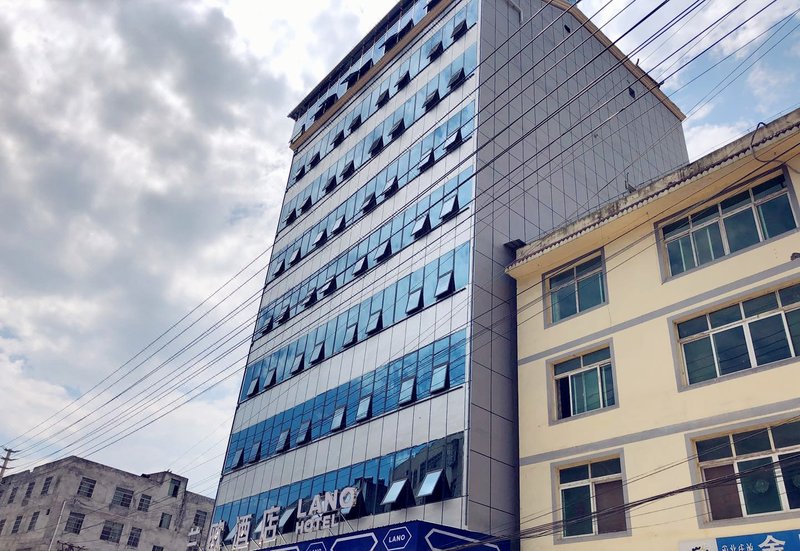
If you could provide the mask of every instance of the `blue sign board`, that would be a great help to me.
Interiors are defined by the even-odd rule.
[[[469,544],[471,551],[510,551],[509,541],[488,541],[490,536],[446,526],[420,521],[412,521],[406,523],[377,528],[367,531],[344,533],[323,538],[267,548],[273,551],[443,551]],[[343,530],[346,526],[343,522],[338,529]]]
[[[733,536],[686,542],[681,542],[680,551],[800,551],[800,530],[788,530],[746,535]]]

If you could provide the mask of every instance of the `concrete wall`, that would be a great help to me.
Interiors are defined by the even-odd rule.
[[[470,478],[468,519],[470,528],[500,533],[517,528],[519,500],[516,490],[517,444],[514,284],[504,271],[514,255],[504,244],[517,239],[529,242],[550,229],[604,203],[625,190],[625,181],[636,186],[687,162],[687,154],[679,118],[640,84],[626,66],[619,66],[595,84],[590,82],[619,62],[595,37],[580,45],[591,33],[572,15],[555,6],[536,1],[511,2],[498,0],[481,2],[479,116],[473,283],[472,392],[470,402]],[[626,111],[608,124],[593,130],[613,112],[630,103]],[[621,92],[609,106],[591,114],[597,104]],[[631,85],[642,98],[634,103],[627,90]],[[597,54],[602,54],[588,67],[572,74]],[[577,92],[588,85],[588,93],[580,97]]]
[[[203,531],[207,534],[213,508],[213,499],[186,491],[187,478],[166,472],[143,475],[137,475],[75,457],[71,457],[4,478],[0,487],[4,491],[0,503],[0,520],[6,520],[0,539],[0,550],[29,549],[36,551],[46,551],[53,541],[53,549],[58,549],[57,542],[71,543],[93,550],[125,549],[132,526],[142,528],[139,550],[150,551],[154,545],[162,546],[165,551],[185,551],[187,536],[197,509],[209,513]],[[119,544],[99,540],[106,519],[124,524]],[[111,504],[117,486],[133,490],[134,496],[130,509]],[[65,533],[64,528],[71,511],[86,514],[80,534]],[[76,495],[83,476],[97,481],[91,498]],[[149,512],[142,512],[137,509],[142,493],[152,497]],[[169,496],[170,482],[173,478],[181,482],[178,497]],[[173,516],[168,529],[158,527],[163,512]],[[12,527],[18,515],[24,517],[18,534],[11,534]],[[52,475],[53,479],[47,494],[41,495],[45,479]],[[31,517],[38,510],[40,516],[33,530],[28,530]],[[34,488],[30,499],[23,499],[29,482],[34,482]],[[19,488],[13,504],[8,503],[13,487]]]
[[[675,322],[800,281],[800,265],[789,257],[800,248],[800,232],[794,230],[679,276],[667,277],[662,247],[656,242],[656,223],[684,209],[700,208],[707,199],[737,183],[748,182],[755,175],[780,169],[778,163],[762,165],[748,154],[738,161],[714,170],[677,189],[568,240],[511,270],[518,279],[519,333],[519,388],[521,495],[523,530],[561,519],[557,469],[611,456],[621,457],[626,501],[631,502],[702,481],[695,455],[694,439],[749,429],[759,429],[797,416],[800,409],[796,386],[797,357],[689,386],[685,379],[681,349],[677,345]],[[682,541],[797,528],[796,511],[714,521],[710,519],[704,491],[693,491],[662,499],[628,512],[627,532],[564,539],[560,533],[524,541],[522,547],[529,550],[600,545],[615,549],[676,550]],[[617,405],[559,421],[555,409],[553,363],[599,346],[611,346],[617,396]],[[550,326],[547,322],[547,303],[542,286],[543,274],[594,250],[604,251],[608,303]],[[791,203],[797,220],[800,156],[788,161]],[[797,133],[779,148],[784,150],[800,141]]]

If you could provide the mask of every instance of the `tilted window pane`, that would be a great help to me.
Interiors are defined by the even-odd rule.
[[[743,326],[739,326],[714,334],[713,337],[720,374],[724,375],[740,371],[751,367]]]
[[[564,522],[563,532],[565,537],[588,534],[593,534],[593,529],[590,488],[588,484],[587,485],[574,488],[562,489],[562,514]]]
[[[331,431],[339,430],[343,428],[345,411],[345,407],[341,407],[336,409],[333,416],[331,424]]]
[[[762,232],[766,238],[775,237],[796,228],[791,207],[789,203],[788,195],[783,195],[757,206],[761,224]]]
[[[741,477],[741,484],[744,496],[745,506],[748,514],[755,514],[782,510],[774,469],[771,458],[761,458],[748,461],[743,461],[736,463]]]
[[[781,360],[791,356],[791,352],[784,327],[782,315],[778,314],[767,318],[754,321],[749,324],[750,332],[756,358],[757,365],[761,365]]]
[[[666,225],[662,228],[662,232],[665,239],[668,239],[677,235],[689,229],[689,221],[688,217],[671,223]]]
[[[603,274],[600,272],[578,281],[578,288],[579,310],[583,311],[605,302],[603,282]]]
[[[722,239],[720,232],[719,225],[715,223],[692,232],[692,237],[696,251],[698,264],[702,265],[725,255]]]
[[[440,470],[430,472],[426,474],[420,487],[417,497],[427,497],[433,495],[437,484],[442,476],[443,472],[440,468]]]
[[[688,380],[689,384],[693,384],[708,380],[715,379],[717,375],[710,338],[706,337],[698,340],[686,343],[683,346],[684,355],[687,371]]]
[[[671,274],[676,275],[693,268],[696,266],[693,254],[690,238],[689,236],[684,236],[679,239],[672,241],[667,244],[667,251]]]
[[[730,251],[735,252],[750,246],[759,242],[759,237],[752,209],[747,209],[730,216],[724,219],[724,223]]]
[[[707,497],[712,520],[717,520],[743,517],[742,513],[736,481],[729,479],[727,482],[714,484],[706,489]],[[731,477],[735,474],[733,465],[723,465],[723,466],[704,468],[703,473],[705,481],[709,481],[725,477]]]

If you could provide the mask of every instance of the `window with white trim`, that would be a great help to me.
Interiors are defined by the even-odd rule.
[[[796,356],[800,353],[800,284],[791,286],[706,313],[676,324],[688,384],[694,384]]]
[[[587,259],[583,259],[548,276],[546,280],[551,313],[550,320],[554,323],[577,314],[606,302],[604,269],[602,255],[598,252]]]
[[[557,403],[557,415],[560,420],[610,406],[615,405],[615,391],[610,351],[609,347],[605,347],[553,365],[553,370]]]
[[[725,199],[690,215],[664,225],[661,229],[670,275],[674,276],[745,248],[795,229],[797,226],[784,176],[781,175]]]
[[[695,441],[699,466],[705,482],[717,481],[705,488],[706,506],[711,520],[738,518],[800,509],[800,420]]]
[[[627,531],[627,522],[625,513],[621,463],[619,457],[575,466],[559,469],[559,493],[561,501],[561,513],[563,524],[562,534],[565,538],[569,537],[621,532]]]

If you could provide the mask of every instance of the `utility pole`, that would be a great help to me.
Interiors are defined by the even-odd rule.
[[[11,458],[11,454],[19,452],[17,450],[13,450],[9,448],[4,448],[6,454],[3,460],[2,466],[0,466],[0,482],[5,475],[6,470],[9,469],[8,463],[15,460]]]

